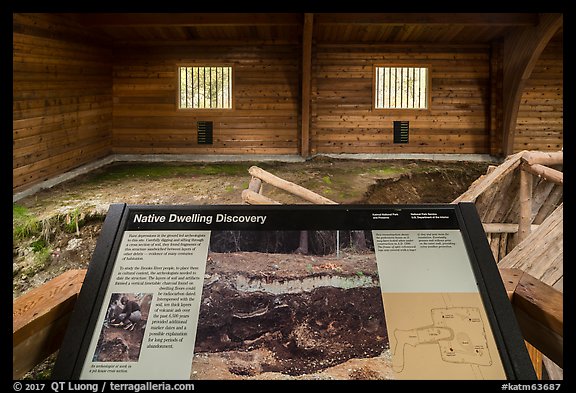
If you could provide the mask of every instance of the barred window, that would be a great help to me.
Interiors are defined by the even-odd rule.
[[[374,107],[377,109],[428,109],[428,97],[429,93],[428,72],[428,67],[380,66],[376,66],[374,74],[375,98],[375,103]]]
[[[181,66],[179,69],[179,107],[182,109],[232,109],[232,66]]]

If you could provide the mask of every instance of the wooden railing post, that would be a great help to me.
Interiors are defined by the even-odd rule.
[[[533,176],[525,170],[521,169],[520,172],[519,207],[519,215],[517,244],[523,241],[531,232],[532,200]]]

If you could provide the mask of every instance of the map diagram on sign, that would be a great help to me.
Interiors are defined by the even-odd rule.
[[[493,365],[488,348],[484,325],[478,307],[452,307],[450,308],[435,308],[431,310],[432,325],[424,326],[408,330],[395,329],[393,333],[396,340],[396,345],[394,349],[395,360],[394,371],[402,372],[404,365],[404,357],[406,346],[414,347],[427,344],[437,344],[442,360],[447,362],[485,366]]]

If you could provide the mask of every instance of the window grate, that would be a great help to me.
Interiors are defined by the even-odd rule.
[[[213,144],[213,121],[197,121],[197,144]]]
[[[393,130],[394,134],[393,136],[393,140],[395,144],[400,143],[408,143],[409,139],[409,122],[407,121],[394,121],[393,124]]]
[[[375,89],[374,103],[376,109],[428,109],[428,68],[424,67],[385,67],[377,66],[374,73],[375,77],[374,83]]]
[[[232,66],[181,66],[179,70],[180,83],[179,84],[179,105],[181,109],[232,109]]]

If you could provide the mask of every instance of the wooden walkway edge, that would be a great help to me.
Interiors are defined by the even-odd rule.
[[[60,348],[68,322],[86,274],[85,268],[77,270],[70,270],[64,273],[39,287],[32,290],[19,297],[13,301],[13,378],[18,379],[34,367]]]

